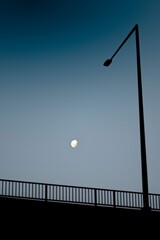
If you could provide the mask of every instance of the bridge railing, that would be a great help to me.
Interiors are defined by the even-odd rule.
[[[84,204],[98,206],[123,207],[124,208],[135,208],[139,209],[143,208],[143,195],[141,192],[137,192],[114,190],[108,189],[94,188],[75,186],[63,185],[43,183],[24,181],[10,180],[4,179],[0,179],[0,196],[3,197],[22,198],[27,199],[31,199],[44,201],[65,202],[71,203]],[[160,194],[153,194],[149,193],[149,205],[152,210],[160,210]]]

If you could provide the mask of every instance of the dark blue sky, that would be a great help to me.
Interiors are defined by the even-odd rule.
[[[135,40],[133,35],[116,57],[112,65],[108,68],[103,68],[103,62],[111,56],[135,24],[139,23],[142,73],[146,137],[149,192],[160,193],[159,183],[160,179],[159,173],[160,165],[159,157],[160,115],[159,103],[160,99],[159,64],[160,52],[159,48],[160,36],[159,31],[160,13],[160,4],[158,0],[114,0],[110,1],[102,0],[83,0],[79,1],[69,0],[9,0],[0,2],[0,58],[1,67],[0,76],[0,177],[2,178],[43,182],[118,189],[125,190],[141,191],[141,167],[139,133],[137,82]],[[72,150],[70,143],[73,138],[78,140],[78,147]]]

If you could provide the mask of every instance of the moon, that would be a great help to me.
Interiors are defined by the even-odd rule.
[[[78,144],[78,141],[75,139],[71,141],[71,146],[72,148],[76,148]]]

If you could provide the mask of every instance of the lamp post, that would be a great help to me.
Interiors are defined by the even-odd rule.
[[[141,154],[141,162],[142,180],[143,200],[143,206],[144,210],[148,210],[149,209],[148,192],[148,185],[147,166],[146,153],[145,134],[144,120],[143,103],[142,89],[141,70],[140,55],[139,36],[138,24],[136,24],[126,37],[124,40],[115,52],[111,58],[106,60],[103,65],[106,67],[108,67],[112,62],[112,60],[118,52],[130,37],[135,31],[136,46],[136,50],[137,66],[137,70],[138,88],[138,92],[139,112],[139,117],[140,130],[140,134]]]

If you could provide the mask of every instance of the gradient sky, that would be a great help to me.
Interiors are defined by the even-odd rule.
[[[139,26],[144,109],[149,192],[154,193],[160,193],[160,80],[160,33],[159,29],[160,17],[160,0],[154,0],[59,0],[0,0],[0,178],[82,186],[132,191],[142,191],[139,122],[137,84],[135,35],[131,36],[118,54],[109,68],[103,67],[103,62],[113,54],[135,24]],[[76,149],[71,148],[70,143],[72,139],[78,139],[78,145]]]

